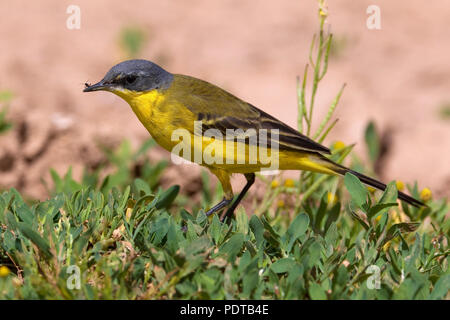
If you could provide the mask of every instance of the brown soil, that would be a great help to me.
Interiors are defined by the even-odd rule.
[[[123,139],[130,139],[136,146],[147,137],[147,133],[124,101],[108,93],[82,94],[83,82],[99,80],[110,67],[125,57],[117,44],[120,31],[127,26],[140,26],[147,33],[148,41],[139,56],[156,62],[170,71],[195,76],[217,84],[295,127],[296,123],[296,76],[302,72],[307,59],[312,34],[317,30],[317,5],[315,0],[303,1],[282,0],[274,1],[122,1],[75,1],[81,8],[81,30],[66,29],[67,8],[73,1],[41,1],[2,1],[1,8],[0,90],[10,89],[15,96],[10,106],[10,118],[16,123],[13,132],[0,137],[0,184],[4,187],[15,187],[33,197],[42,198],[48,194],[40,180],[50,181],[49,168],[53,167],[62,175],[71,165],[77,175],[85,165],[93,166],[103,159],[95,143],[114,145]],[[364,155],[363,129],[371,118],[383,133],[390,132],[391,146],[380,174],[384,180],[399,179],[410,183],[417,180],[420,187],[428,186],[438,195],[450,195],[450,122],[439,117],[439,107],[449,102],[450,66],[448,55],[450,49],[448,21],[450,7],[445,0],[424,2],[420,0],[404,2],[386,0],[368,1],[343,0],[330,3],[328,21],[338,41],[337,52],[332,56],[327,76],[319,89],[315,117],[321,119],[343,82],[348,83],[336,114],[340,120],[327,144],[339,139],[347,143],[357,143],[356,153]],[[381,7],[382,30],[369,30],[366,26],[366,8],[375,2]],[[179,180],[180,168],[169,171],[170,179]],[[167,156],[162,150],[152,152],[156,157]],[[194,176],[199,172],[189,169],[188,173]]]

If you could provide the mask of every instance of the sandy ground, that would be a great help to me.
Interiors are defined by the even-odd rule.
[[[16,123],[13,133],[0,137],[0,184],[4,187],[14,186],[33,197],[44,198],[47,192],[40,180],[50,181],[49,167],[63,174],[71,164],[78,175],[84,165],[95,165],[101,156],[94,142],[114,145],[123,139],[131,139],[136,146],[147,137],[147,133],[125,102],[108,93],[82,94],[83,83],[98,81],[110,67],[125,57],[118,44],[119,33],[127,26],[138,26],[147,32],[148,40],[139,57],[159,63],[169,71],[192,75],[217,84],[296,128],[296,75],[301,74],[306,63],[312,34],[317,30],[317,5],[315,0],[241,1],[234,0],[220,1],[195,0],[187,1],[10,1],[0,0],[2,18],[0,24],[0,90],[9,89],[15,94],[8,115]],[[418,180],[420,187],[428,186],[438,195],[450,195],[450,122],[439,117],[439,108],[450,101],[449,27],[450,5],[444,0],[435,1],[343,0],[330,3],[328,22],[340,45],[338,53],[331,58],[329,72],[320,87],[315,115],[317,124],[343,83],[348,83],[336,114],[340,120],[327,144],[337,140],[357,144],[356,153],[364,155],[363,130],[370,119],[375,120],[381,132],[390,132],[391,144],[381,175],[384,180],[399,179],[409,183]],[[381,30],[369,30],[366,26],[366,8],[374,2],[381,8]],[[72,31],[66,28],[67,8],[71,3],[81,7],[81,29]],[[176,167],[168,174],[177,180],[182,169]],[[155,151],[157,157],[168,155],[161,151]]]

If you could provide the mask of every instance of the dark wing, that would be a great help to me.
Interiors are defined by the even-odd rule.
[[[176,75],[174,85],[179,88],[178,92],[184,96],[178,98],[183,101],[185,105],[196,117],[198,121],[202,121],[202,134],[209,129],[214,129],[219,131],[225,137],[230,137],[230,130],[227,136],[227,129],[237,130],[240,129],[249,133],[258,135],[260,143],[262,135],[260,135],[261,129],[265,129],[267,133],[267,145],[279,145],[279,150],[318,152],[330,154],[330,150],[270,115],[254,106],[245,102],[222,89],[207,82],[187,76]],[[274,136],[270,134],[271,130],[278,130],[278,137]],[[252,141],[247,133],[245,141]]]

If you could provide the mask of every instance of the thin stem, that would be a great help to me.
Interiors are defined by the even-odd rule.
[[[312,55],[313,54],[316,40],[316,34],[314,34],[313,37],[310,48],[309,57],[309,61],[313,69],[315,69],[315,65]]]
[[[307,134],[309,136],[310,136],[313,111],[314,108],[315,98],[318,87],[319,82],[321,65],[322,60],[322,56],[323,50],[322,52],[323,40],[324,40],[323,35],[323,27],[325,19],[321,18],[320,24],[320,28],[318,44],[316,63],[314,70],[313,84],[310,103],[309,112],[310,125],[308,125]]]
[[[326,73],[328,68],[329,53],[331,48],[332,39],[333,35],[331,33],[328,37],[327,42],[327,47],[325,53],[324,63],[324,67],[321,74],[319,78],[319,80],[322,80]]]
[[[318,129],[313,137],[313,139],[317,139],[320,135],[331,118],[338,103],[345,88],[346,84],[344,83],[334,100],[330,107],[326,116],[322,121]]]
[[[298,76],[297,79],[297,87],[298,109],[298,129],[302,134],[303,132],[303,117],[307,123],[307,125],[310,121],[307,116],[306,108],[305,95],[307,78],[308,70],[308,63],[305,67],[301,90],[300,87],[300,80]]]
[[[324,142],[323,141],[331,130],[332,130],[337,123],[339,119],[335,119],[330,125],[320,138],[319,140],[318,138],[318,142],[320,143]]]
[[[297,122],[298,130],[301,134],[303,131],[303,121],[304,111],[303,113],[304,106],[301,100],[302,91],[300,85],[300,78],[301,77],[297,76],[297,93],[298,113],[298,118]]]

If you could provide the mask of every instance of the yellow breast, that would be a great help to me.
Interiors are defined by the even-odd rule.
[[[183,113],[183,108],[179,108],[175,105],[172,105],[176,102],[168,102],[167,95],[167,91],[152,90],[147,92],[136,92],[125,90],[114,92],[128,102],[134,112],[140,121],[159,145],[169,151],[171,151],[176,144],[171,138],[173,130],[180,128],[176,119],[183,119],[183,122],[190,120],[191,116],[192,115]]]

